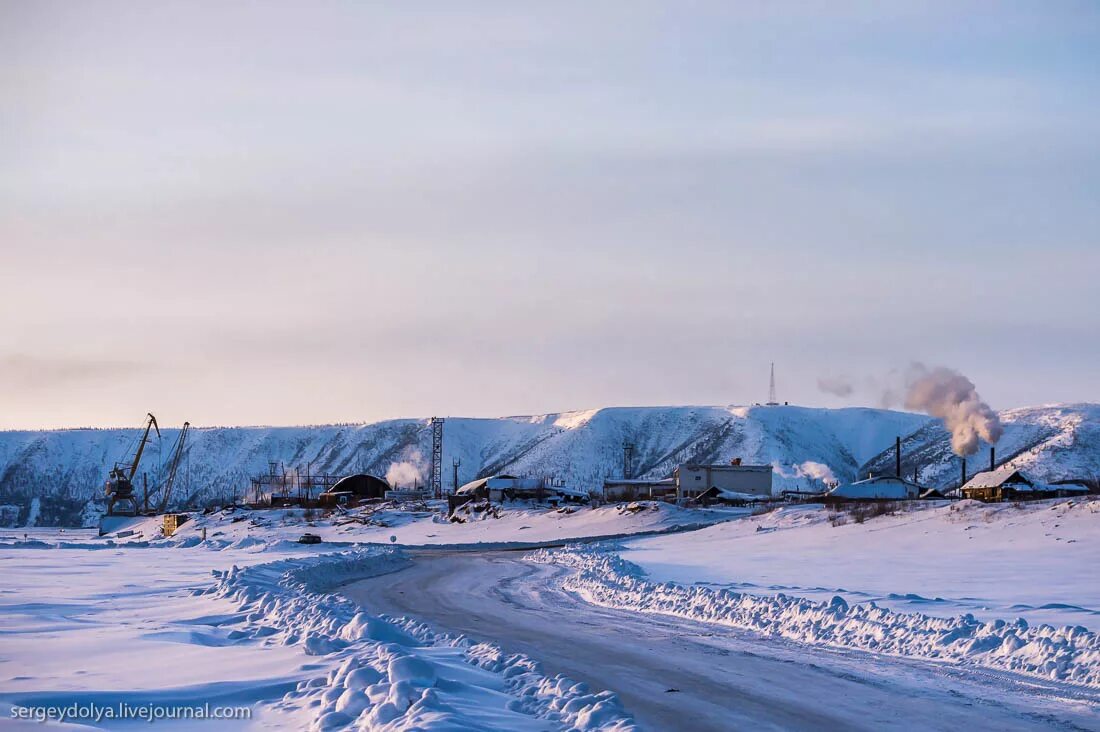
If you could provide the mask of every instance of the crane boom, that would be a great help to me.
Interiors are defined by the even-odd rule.
[[[157,513],[163,513],[167,507],[178,468],[185,450],[186,437],[190,426],[188,422],[184,423],[173,449],[170,461],[168,475],[165,483],[163,495]]]
[[[136,453],[132,464],[129,470],[128,479],[132,482],[138,468],[145,446],[148,441],[150,429],[155,428],[158,439],[160,438],[159,426],[153,413],[147,413],[148,418],[145,427],[143,435],[138,445]]]

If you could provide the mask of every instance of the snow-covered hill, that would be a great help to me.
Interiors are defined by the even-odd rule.
[[[1100,404],[1073,404],[1019,408],[1002,411],[999,416],[1004,426],[1004,434],[996,446],[996,465],[1008,464],[1025,471],[1034,478],[1050,483],[1069,480],[1100,480]],[[910,476],[916,467],[919,483],[937,486],[954,486],[961,478],[960,459],[951,452],[948,435],[938,421],[931,421],[903,440],[903,472]],[[869,460],[861,472],[888,472],[894,470],[894,453],[889,449]],[[970,476],[989,468],[988,446],[983,446],[982,450],[968,460],[967,471]]]
[[[497,419],[448,418],[444,430],[444,485],[451,485],[453,459],[460,459],[459,482],[498,472],[559,478],[576,487],[598,488],[604,478],[623,474],[623,443],[634,444],[633,473],[635,477],[667,477],[678,463],[693,460],[723,462],[738,456],[750,463],[774,463],[785,472],[776,474],[776,489],[812,487],[809,478],[797,477],[791,467],[809,460],[829,466],[840,480],[851,480],[867,469],[892,469],[892,446],[895,435],[904,436],[907,460],[920,459],[922,481],[947,486],[957,475],[942,426],[928,416],[870,408],[822,409],[790,406],[616,408]],[[408,462],[426,477],[431,436],[427,420],[405,419],[358,425],[208,428],[194,429],[176,496],[180,505],[197,505],[243,495],[250,476],[267,471],[270,460],[313,473],[345,474],[362,471],[383,475],[396,463]],[[27,522],[33,500],[38,497],[38,525],[77,524],[93,498],[99,499],[106,472],[115,461],[124,458],[137,436],[137,430],[82,429],[78,430],[0,432],[0,503],[17,507],[17,523]],[[1069,405],[1005,411],[1006,434],[999,449],[1003,458],[1015,454],[1043,479],[1100,475],[1100,405]],[[159,468],[167,458],[178,431],[166,428],[161,443],[150,448],[142,468],[150,471],[150,484],[160,483]]]

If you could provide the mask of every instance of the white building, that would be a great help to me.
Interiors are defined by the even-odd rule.
[[[772,465],[743,465],[738,458],[729,464],[713,464],[709,465],[691,464],[679,465],[672,476],[676,486],[677,499],[693,499],[713,488],[722,493],[736,494],[759,497],[772,497]]]
[[[869,478],[852,483],[835,487],[826,494],[830,497],[835,498],[857,500],[895,500],[914,499],[920,497],[923,487],[911,481],[895,476],[879,476]]]

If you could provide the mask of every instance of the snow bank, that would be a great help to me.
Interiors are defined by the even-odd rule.
[[[285,712],[307,716],[309,729],[324,730],[353,726],[361,730],[546,729],[546,720],[565,729],[622,731],[635,729],[632,721],[613,692],[592,693],[586,685],[561,676],[546,677],[537,662],[520,654],[506,654],[494,646],[438,633],[415,621],[371,616],[353,602],[327,591],[348,580],[399,569],[406,561],[397,550],[374,549],[289,559],[215,572],[215,586],[194,592],[232,600],[247,620],[245,636],[280,645],[301,645],[307,654],[331,660],[329,673],[299,682],[275,707]]]
[[[624,560],[608,548],[575,546],[557,550],[541,550],[530,555],[532,561],[563,565],[577,570],[566,579],[564,586],[595,605],[676,616],[734,627],[802,642],[1001,669],[1095,688],[1100,687],[1100,637],[1082,626],[1030,626],[1025,620],[980,622],[968,613],[954,618],[934,618],[922,614],[894,612],[871,603],[851,606],[839,596],[826,603],[786,595],[758,596],[728,590],[648,581],[638,566]]]

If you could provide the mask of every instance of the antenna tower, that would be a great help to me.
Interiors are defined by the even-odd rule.
[[[771,362],[770,377],[769,396],[767,404],[773,406],[778,404],[776,394],[774,363],[775,362]]]
[[[438,499],[442,497],[442,443],[444,418],[432,417],[430,423],[432,434],[432,456],[430,480],[429,487],[434,497]]]

